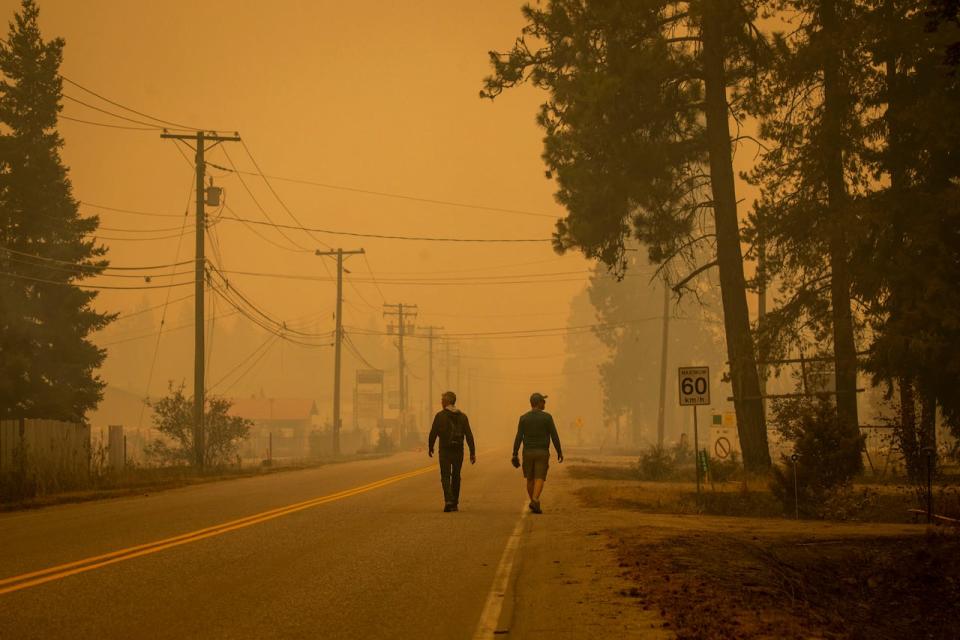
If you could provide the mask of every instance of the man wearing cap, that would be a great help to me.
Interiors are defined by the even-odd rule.
[[[562,463],[564,458],[556,426],[551,415],[544,410],[547,396],[539,393],[533,393],[530,398],[531,410],[520,417],[517,433],[513,447],[512,464],[516,467],[521,466],[518,454],[521,443],[523,444],[523,457],[522,466],[527,485],[527,491],[530,498],[529,509],[535,513],[542,513],[540,499],[549,466],[551,439],[556,450],[558,462]]]
[[[464,439],[469,447],[471,464],[476,464],[475,442],[467,416],[456,408],[456,394],[451,391],[443,392],[441,400],[442,410],[435,415],[428,441],[428,455],[433,458],[435,442],[440,440],[439,457],[441,483],[445,500],[444,512],[458,511],[461,476],[464,454]]]

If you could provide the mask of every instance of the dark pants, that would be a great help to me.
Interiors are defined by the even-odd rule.
[[[446,504],[458,505],[461,481],[461,472],[464,456],[464,449],[457,447],[447,448],[440,446],[439,451],[440,477]]]

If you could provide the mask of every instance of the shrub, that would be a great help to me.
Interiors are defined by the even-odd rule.
[[[641,453],[638,463],[638,470],[640,479],[658,481],[668,479],[675,474],[676,464],[674,457],[663,447],[659,445],[655,445],[648,448]]]
[[[772,471],[771,490],[784,506],[785,511],[792,512],[797,504],[801,513],[815,516],[821,514],[829,492],[847,484],[862,468],[861,452],[863,447],[863,435],[847,433],[838,422],[834,405],[824,398],[801,398],[778,402],[774,406],[774,424],[785,439],[793,442],[796,462],[785,455]],[[796,500],[794,482],[794,463],[796,467]]]

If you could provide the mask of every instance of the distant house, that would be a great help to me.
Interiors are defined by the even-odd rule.
[[[266,458],[270,456],[277,458],[300,458],[309,456],[309,436],[313,428],[313,417],[319,414],[316,404],[312,399],[251,397],[233,399],[230,415],[246,418],[253,422],[250,437],[241,448],[241,453],[246,457]]]

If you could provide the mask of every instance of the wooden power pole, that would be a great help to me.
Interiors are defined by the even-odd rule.
[[[405,432],[406,427],[407,395],[405,376],[405,365],[404,338],[408,332],[407,318],[416,318],[417,312],[417,305],[399,303],[397,304],[384,304],[384,318],[396,318],[397,324],[399,360],[399,384],[400,426],[401,435]]]
[[[434,332],[443,329],[443,327],[433,326],[428,326],[422,328],[426,333],[426,338],[428,341],[428,380],[427,391],[428,413],[434,402],[434,341],[437,337]]]
[[[194,463],[197,469],[202,470],[204,466],[205,436],[204,426],[205,392],[205,336],[204,332],[205,278],[205,203],[205,152],[223,142],[234,142],[242,140],[237,133],[232,136],[223,136],[215,133],[200,131],[189,134],[172,134],[165,131],[159,136],[164,139],[172,139],[194,144],[196,180],[195,287],[195,334],[194,357],[194,405],[193,409],[194,427]]]
[[[336,321],[335,338],[334,380],[333,415],[333,454],[336,456],[340,454],[341,406],[341,360],[343,331],[342,327],[343,277],[344,270],[343,265],[344,256],[364,254],[364,249],[346,251],[341,248],[329,251],[316,250],[315,255],[320,256],[337,256],[337,293],[335,323]]]

